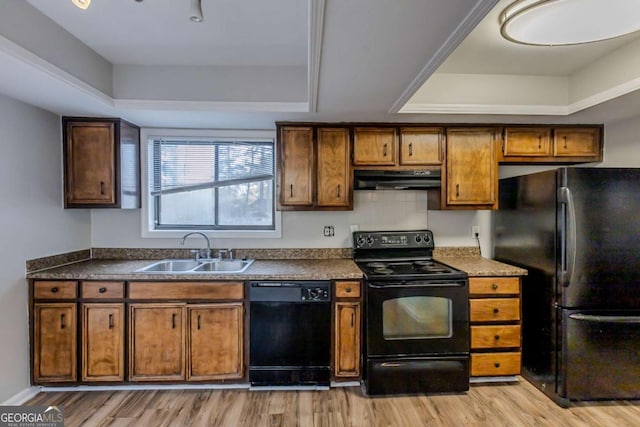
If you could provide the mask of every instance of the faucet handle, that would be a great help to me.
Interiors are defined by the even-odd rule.
[[[227,254],[228,252],[228,250],[224,249],[220,249],[218,252],[218,258],[222,260],[224,258],[224,254]]]
[[[188,251],[194,256],[195,260],[201,259],[200,258],[201,256],[200,251],[199,249],[195,249]]]
[[[231,260],[235,259],[234,258],[233,249],[230,248],[226,251],[228,251],[228,258]]]

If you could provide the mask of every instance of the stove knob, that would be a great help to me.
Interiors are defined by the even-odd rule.
[[[374,243],[374,239],[373,236],[368,236],[366,240],[366,243],[370,245],[372,245]]]
[[[416,243],[419,243],[417,244],[421,243],[423,239],[422,236],[418,235],[416,235],[415,238]]]
[[[359,236],[357,239],[356,244],[357,242],[357,246],[363,246],[365,243],[365,238],[363,236]]]
[[[426,234],[423,239],[424,239],[425,244],[430,244],[431,242],[431,236],[427,234]]]

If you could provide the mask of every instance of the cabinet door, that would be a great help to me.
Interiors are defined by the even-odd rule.
[[[313,132],[312,127],[282,127],[280,134],[280,180],[281,184],[280,191],[280,204],[286,206],[309,206],[313,204],[313,191],[314,187],[313,176],[314,155]]]
[[[66,192],[65,199],[66,205],[83,204],[115,204],[115,124],[107,122],[72,122],[66,122],[65,154],[66,158]]]
[[[479,128],[457,129],[448,129],[447,135],[446,194],[446,200],[449,207],[461,206],[489,208],[497,208],[497,160],[495,144],[497,130],[490,128]]]
[[[244,374],[243,357],[243,306],[242,302],[189,306],[189,340],[190,338],[188,380],[202,380],[242,378]]]
[[[77,378],[76,344],[77,340],[76,317],[76,303],[34,303],[34,347],[33,352],[34,362],[33,373],[35,383],[75,382]]]
[[[388,165],[392,166],[396,164],[397,137],[395,128],[354,128],[354,165],[374,165],[383,166]]]
[[[600,137],[598,128],[558,128],[554,130],[554,155],[561,157],[594,157],[594,161],[598,159],[600,155]]]
[[[402,128],[400,131],[400,165],[442,165],[442,149],[441,145],[443,138],[443,130],[440,128]]]
[[[82,380],[91,382],[104,381],[124,381],[124,303],[87,303],[82,305]]]
[[[505,128],[504,136],[503,153],[505,157],[513,156],[518,157],[546,157],[552,155],[551,144],[551,128]]]
[[[349,130],[345,128],[318,128],[317,133],[317,205],[323,207],[350,207],[352,198],[350,164]]]
[[[140,304],[130,304],[129,345],[129,380],[133,381],[176,380],[185,380],[185,353],[186,347],[185,332],[185,304]]]
[[[335,377],[358,377],[360,374],[360,324],[361,302],[336,302],[335,309],[335,343],[334,354],[335,359],[334,373]]]

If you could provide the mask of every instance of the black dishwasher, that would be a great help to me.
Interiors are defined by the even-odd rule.
[[[252,387],[277,386],[328,386],[330,381],[330,344],[331,330],[330,281],[261,281],[250,283],[250,336],[249,379]]]

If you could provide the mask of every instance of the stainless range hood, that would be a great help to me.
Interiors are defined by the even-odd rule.
[[[433,170],[408,170],[400,171],[378,170],[354,170],[354,190],[367,190],[390,189],[402,190],[407,189],[420,189],[441,188],[441,169],[435,169]]]

